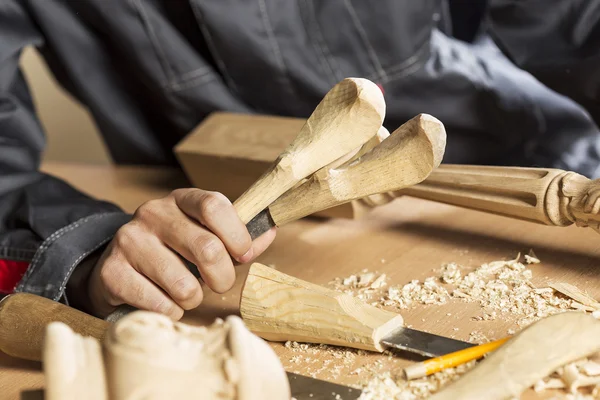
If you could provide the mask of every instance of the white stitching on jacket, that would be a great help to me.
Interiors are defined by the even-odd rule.
[[[34,257],[26,273],[22,279],[19,287],[22,287],[24,284],[31,276],[34,271],[38,266],[39,261],[44,253],[55,241],[66,233],[75,229],[84,223],[90,220],[95,218],[99,219],[114,213],[103,213],[101,214],[94,214],[80,219],[56,231],[43,242],[36,252]]]
[[[103,245],[111,240],[114,236],[113,234],[107,238],[103,240],[91,249],[83,254],[74,261],[69,268],[66,274],[64,279],[61,283],[59,287],[58,294],[53,300],[58,301],[62,295],[63,292],[66,287],[67,282],[73,271],[80,261],[98,249]]]

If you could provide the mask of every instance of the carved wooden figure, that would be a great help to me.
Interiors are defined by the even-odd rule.
[[[195,327],[172,321],[168,317],[155,313],[138,311],[126,316],[110,328],[103,342],[104,352],[95,338],[79,336],[63,323],[56,322],[48,325],[44,342],[43,361],[47,380],[46,399],[64,400],[79,399],[106,400],[169,399],[260,400],[264,399],[289,400],[290,396],[289,382],[280,361],[269,345],[247,330],[239,316],[230,316],[224,321],[219,319],[209,327]]]

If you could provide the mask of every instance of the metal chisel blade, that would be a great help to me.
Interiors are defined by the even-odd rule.
[[[298,400],[332,400],[336,399],[349,400],[357,400],[363,392],[361,390],[305,376],[287,372],[287,374],[290,385],[292,397]]]
[[[276,225],[272,218],[268,208],[266,208],[258,214],[250,221],[246,225],[252,239],[253,240],[260,236],[264,233],[268,231]]]
[[[387,346],[403,350],[421,355],[425,357],[437,357],[478,345],[477,344],[462,341],[408,328],[400,328],[381,340],[381,343]]]

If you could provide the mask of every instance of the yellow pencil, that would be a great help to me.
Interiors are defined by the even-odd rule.
[[[410,380],[419,378],[430,375],[445,369],[454,367],[482,357],[487,353],[495,350],[508,340],[510,337],[472,347],[438,357],[429,359],[425,361],[407,367],[403,370],[405,379]]]

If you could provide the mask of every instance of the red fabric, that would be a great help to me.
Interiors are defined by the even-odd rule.
[[[382,94],[385,94],[385,91],[382,84],[380,83],[375,84],[379,87],[382,92]]]
[[[29,265],[29,262],[6,260],[0,259],[0,292],[5,293],[12,293],[14,290],[17,284],[25,273]]]

